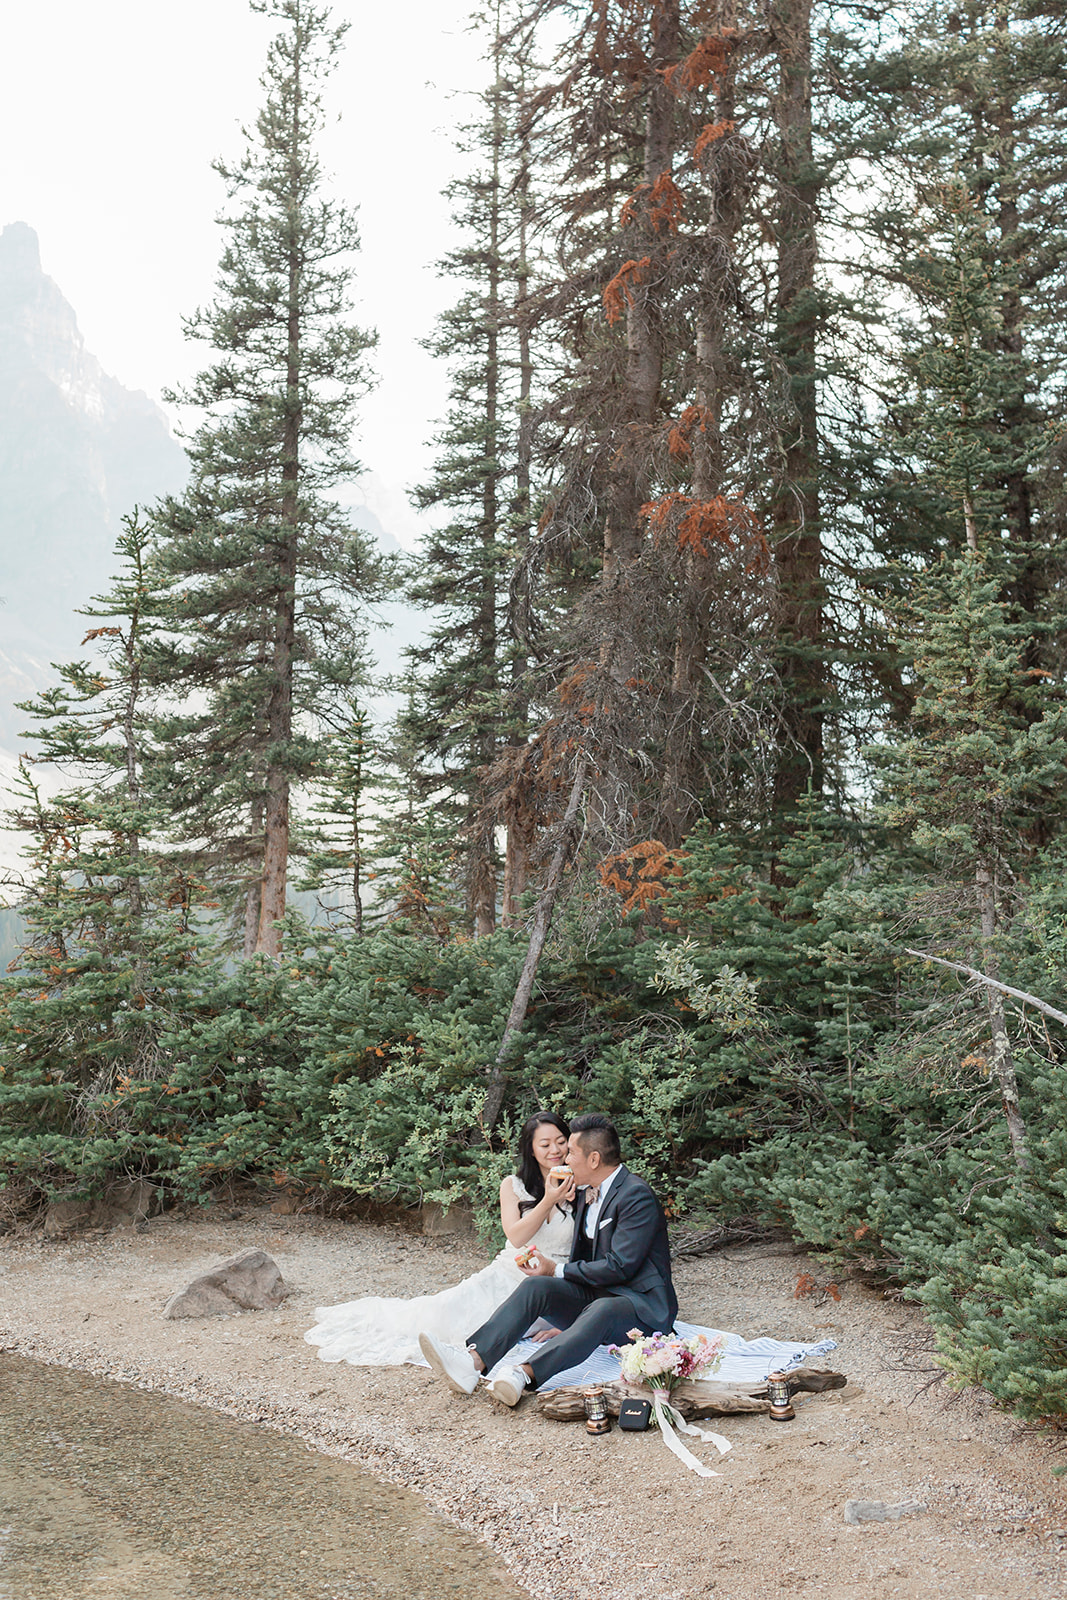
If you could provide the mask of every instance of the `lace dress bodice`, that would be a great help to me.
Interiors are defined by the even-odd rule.
[[[573,1212],[556,1206],[529,1243],[536,1245],[539,1252],[555,1261],[565,1261],[569,1258],[574,1230]],[[517,1175],[511,1175],[510,1182],[520,1206],[525,1202],[532,1203],[534,1198],[526,1189]],[[500,1256],[509,1255],[513,1259],[518,1247],[506,1244]],[[521,1281],[522,1273],[516,1268],[517,1281]]]

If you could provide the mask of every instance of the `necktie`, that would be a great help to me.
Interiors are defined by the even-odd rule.
[[[599,1202],[600,1192],[599,1186],[594,1187],[587,1186],[585,1195],[587,1208],[595,1205]]]

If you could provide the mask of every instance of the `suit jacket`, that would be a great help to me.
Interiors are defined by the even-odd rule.
[[[661,1205],[648,1185],[622,1164],[608,1192],[598,1218],[596,1238],[590,1242],[585,1236],[585,1190],[581,1191],[576,1207],[574,1240],[570,1258],[563,1271],[564,1278],[604,1294],[625,1294],[633,1303],[648,1330],[670,1332],[677,1314],[678,1304],[671,1277],[666,1221]]]

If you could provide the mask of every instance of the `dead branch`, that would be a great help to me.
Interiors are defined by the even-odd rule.
[[[924,952],[905,947],[906,953],[916,958],[931,962],[961,973],[982,984],[1033,1006],[1040,1011],[1061,1023],[1067,1024],[1067,1014],[1055,1008],[1033,995],[989,977],[977,969],[961,963],[955,962]]]

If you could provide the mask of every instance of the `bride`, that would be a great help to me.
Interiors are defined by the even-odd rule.
[[[418,1345],[418,1333],[429,1330],[446,1343],[462,1344],[470,1328],[480,1326],[525,1279],[514,1258],[523,1246],[535,1246],[539,1254],[556,1261],[569,1259],[573,1232],[574,1178],[551,1177],[551,1169],[565,1161],[569,1128],[557,1114],[541,1111],[531,1116],[521,1130],[517,1150],[517,1172],[503,1179],[500,1191],[501,1221],[508,1243],[490,1264],[462,1282],[436,1294],[407,1299],[368,1297],[336,1306],[316,1308],[317,1325],[305,1334],[305,1341],[319,1346],[319,1359],[330,1362],[345,1361],[354,1365],[397,1365],[409,1362],[425,1364]],[[549,1338],[558,1330],[545,1330],[534,1337]]]

